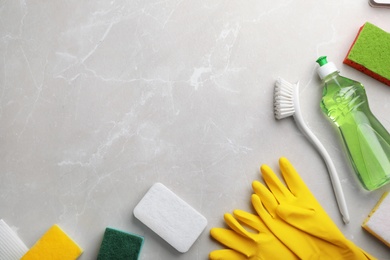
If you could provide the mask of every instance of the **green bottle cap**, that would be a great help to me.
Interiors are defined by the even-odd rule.
[[[326,77],[326,76],[335,72],[338,71],[334,63],[330,62],[328,64],[327,57],[325,56],[320,56],[316,61],[320,66],[317,70],[317,72],[320,78],[322,79]]]
[[[328,63],[327,58],[326,56],[323,56],[319,57],[316,61],[320,66],[322,66]]]

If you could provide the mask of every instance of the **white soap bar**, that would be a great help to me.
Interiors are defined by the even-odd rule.
[[[362,226],[365,229],[370,233],[376,237],[388,246],[390,247],[390,227],[389,223],[390,217],[390,196],[386,196],[390,193],[386,192],[381,198],[377,204],[371,212],[368,217],[364,222]]]
[[[18,260],[29,250],[26,246],[13,230],[1,219],[0,220],[0,259],[13,260]]]
[[[156,183],[148,191],[135,208],[133,212],[136,218],[138,219],[171,245],[177,250],[182,253],[187,252],[205,228],[207,224],[206,218],[166,187],[160,183]]]

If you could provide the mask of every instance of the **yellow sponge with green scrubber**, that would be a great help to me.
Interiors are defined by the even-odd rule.
[[[358,34],[353,43],[347,55],[344,60],[344,63],[376,79],[381,82],[390,86],[390,33],[385,31],[371,23],[366,22],[360,29]]]
[[[74,260],[80,256],[83,251],[58,225],[53,225],[34,245],[20,260]]]

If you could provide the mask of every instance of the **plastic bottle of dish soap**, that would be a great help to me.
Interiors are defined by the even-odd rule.
[[[339,72],[333,63],[327,61],[325,56],[318,58],[317,62],[320,66],[318,72],[323,84],[323,91],[321,105],[321,109],[335,124],[339,129],[353,167],[364,188],[368,190],[374,190],[390,182],[390,135],[370,110],[364,86],[359,82],[340,76]]]

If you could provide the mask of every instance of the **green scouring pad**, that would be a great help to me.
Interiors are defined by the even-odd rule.
[[[344,61],[344,63],[386,84],[390,86],[390,33],[389,33],[370,23],[366,22],[360,29],[358,34],[353,43]]]
[[[136,260],[139,258],[140,253],[144,240],[144,238],[140,236],[110,228],[107,227],[105,231],[102,243],[99,252],[97,259],[100,260],[113,260],[117,259]]]

